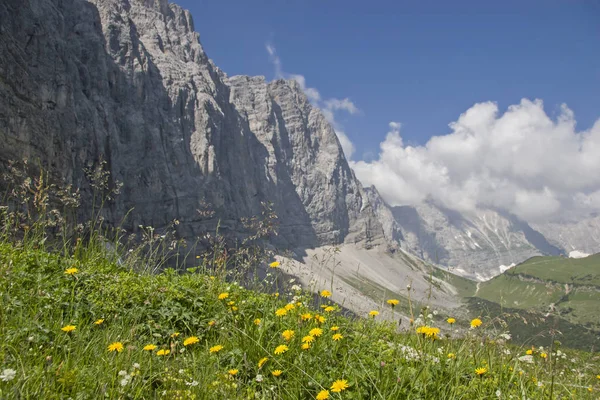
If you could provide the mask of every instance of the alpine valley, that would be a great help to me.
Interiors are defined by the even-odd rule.
[[[480,209],[470,215],[447,209],[429,200],[417,206],[388,206],[375,187],[363,187],[350,167],[334,130],[320,109],[310,102],[298,81],[280,79],[269,82],[263,76],[228,76],[205,55],[190,12],[164,0],[1,0],[0,13],[0,168],[5,171],[10,160],[28,159],[46,168],[58,179],[82,189],[83,211],[92,207],[92,190],[85,182],[84,169],[104,159],[112,180],[124,183],[120,195],[106,205],[106,221],[135,233],[142,226],[152,226],[161,231],[177,219],[177,236],[190,241],[216,229],[233,236],[246,233],[242,219],[258,215],[269,202],[278,218],[278,235],[270,237],[270,245],[282,252],[282,269],[314,290],[335,287],[333,300],[361,316],[392,296],[458,315],[513,313],[515,338],[524,341],[534,332],[560,329],[566,345],[588,349],[599,344],[599,322],[600,260],[591,254],[600,252],[600,216],[533,224],[499,209]],[[209,207],[214,212],[208,219],[201,211]],[[408,326],[408,309],[398,307],[406,315],[404,326]]]

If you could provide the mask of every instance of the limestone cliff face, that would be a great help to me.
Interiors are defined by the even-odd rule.
[[[317,108],[312,107],[297,83],[281,80],[268,83],[261,77],[226,77],[204,53],[189,12],[163,0],[2,0],[0,8],[0,162],[24,158],[38,161],[77,185],[83,183],[83,167],[104,157],[113,178],[125,183],[121,194],[111,206],[109,218],[117,222],[133,207],[125,226],[133,229],[140,224],[161,227],[178,218],[180,235],[191,238],[213,227],[218,218],[225,230],[237,231],[239,218],[259,214],[263,200],[272,202],[281,224],[277,244],[294,247],[349,242],[370,245],[381,243],[384,235],[364,192],[347,163],[334,131]],[[216,211],[215,218],[207,221],[197,213],[207,203]]]

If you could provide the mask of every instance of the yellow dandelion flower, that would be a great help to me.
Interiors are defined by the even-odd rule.
[[[210,353],[216,353],[220,351],[225,347],[221,345],[216,345],[209,348],[209,350]]]
[[[487,371],[487,368],[483,367],[481,367],[476,369],[475,368],[475,373],[479,376],[480,376],[484,375]]]
[[[156,352],[157,357],[158,356],[168,356],[166,355],[170,354],[170,350],[166,349],[162,349]]]
[[[288,330],[290,329],[286,330],[282,333],[282,337],[287,341],[291,341],[295,334],[296,333],[292,330]]]
[[[216,321],[212,320],[208,322],[208,325],[211,327],[215,325],[216,323]]]
[[[305,313],[301,315],[301,319],[304,320],[308,320],[312,319],[312,315],[309,313]]]
[[[268,358],[266,357],[262,358],[261,358],[258,363],[258,367],[259,369],[263,367],[262,366],[268,361]]]
[[[399,304],[400,301],[397,299],[390,299],[386,301],[387,303],[388,304],[392,306],[393,307],[394,307]]]
[[[301,346],[301,347],[303,350],[307,350],[311,348],[311,347],[310,343],[303,343]]]
[[[229,306],[231,306],[235,305],[235,301],[230,301],[226,304]]]
[[[229,375],[234,376],[237,374],[238,374],[239,370],[237,369],[232,369],[228,370]]]
[[[332,338],[334,341],[338,341],[342,339],[343,339],[343,335],[338,333],[337,333],[333,335]]]
[[[328,298],[332,296],[332,292],[331,292],[328,290],[324,290],[322,291],[321,291],[320,295],[325,298]]]
[[[373,310],[369,312],[369,316],[373,318],[379,315],[379,312],[375,310]]]
[[[288,311],[290,311],[294,309],[295,308],[295,304],[293,304],[289,303],[291,304],[286,304],[284,308]]]
[[[157,346],[153,344],[149,344],[143,347],[144,352],[145,351],[152,351],[156,349],[157,347]]]
[[[545,352],[541,353],[540,352],[540,357],[546,359],[548,357],[547,353],[543,353]]]
[[[187,346],[198,343],[199,342],[199,338],[195,336],[191,336],[191,337],[186,338],[183,343],[184,346]]]
[[[280,266],[280,262],[278,261],[273,261],[275,262],[271,262],[269,265],[270,268],[276,268]]]
[[[286,315],[288,311],[288,310],[284,308],[280,308],[276,310],[275,315],[281,317]]]
[[[482,325],[482,323],[481,319],[477,318],[474,318],[470,323],[471,328],[476,328]]]
[[[331,387],[330,388],[332,392],[336,392],[337,393],[342,391],[348,388],[349,386],[347,380],[343,379],[341,380],[337,380],[334,382],[333,382]]]
[[[282,375],[283,371],[279,370],[275,370],[271,372],[274,377],[280,377],[278,376]]]
[[[99,325],[103,324],[104,320],[105,319],[99,319],[94,322],[95,325]]]
[[[170,335],[171,338],[175,338],[179,336],[180,334],[179,332],[175,332]]]
[[[440,329],[438,328],[426,326],[421,326],[416,329],[417,334],[422,334],[426,337],[436,339],[438,334],[440,333]]]
[[[600,375],[597,375],[596,377],[599,381],[600,379]]]
[[[329,399],[330,395],[329,391],[327,390],[322,390],[317,394],[316,399],[317,400],[325,400]]]
[[[75,325],[68,325],[61,328],[61,330],[65,332],[69,333],[77,329]]]
[[[225,292],[218,294],[218,299],[220,300],[224,300],[228,298],[229,297],[229,293]]]
[[[456,319],[451,317],[447,319],[447,323],[452,325],[453,324],[456,322]]]
[[[331,312],[335,311],[335,308],[332,306],[328,306],[324,308],[324,311],[327,312]]]
[[[231,309],[231,311],[237,311],[240,309],[236,306],[232,306]]]
[[[317,314],[318,315],[314,315],[316,316],[314,317],[317,322],[321,324],[325,323],[326,319],[326,318],[322,316]]]
[[[74,275],[78,273],[80,271],[76,268],[69,268],[64,271],[64,274],[69,275]]]
[[[275,356],[276,355],[279,355],[284,353],[289,350],[288,346],[284,345],[278,345],[274,351]]]
[[[120,342],[112,342],[108,347],[108,352],[122,352],[124,348],[123,344]]]
[[[526,355],[531,355],[533,354],[533,350],[529,349],[526,351]]]
[[[259,325],[261,324],[261,319],[257,318],[255,319],[254,319],[253,323],[258,326]]]
[[[447,357],[450,359],[454,359],[456,357],[454,353],[448,353]]]
[[[309,331],[309,335],[312,336],[318,337],[322,335],[323,333],[323,329],[319,328],[314,328]]]
[[[310,343],[314,341],[316,337],[308,335],[302,338],[302,342],[305,343]]]
[[[334,326],[329,329],[332,331],[338,331],[340,329],[339,326]]]

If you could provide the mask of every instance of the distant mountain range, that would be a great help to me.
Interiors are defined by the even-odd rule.
[[[417,206],[390,207],[384,201],[374,187],[368,187],[366,191],[384,230],[385,237],[397,246],[425,260],[448,269],[457,274],[478,280],[486,280],[531,257],[542,255],[562,255],[576,257],[581,257],[600,251],[600,218],[596,216],[577,222],[552,223],[531,225],[511,214],[498,210],[482,209],[470,214],[461,213],[437,205],[431,200]]]

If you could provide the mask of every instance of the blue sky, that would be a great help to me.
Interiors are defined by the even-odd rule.
[[[349,98],[361,112],[352,115],[339,111],[335,117],[356,147],[355,160],[375,154],[389,129],[388,122],[402,122],[402,137],[406,143],[422,146],[431,136],[449,134],[448,123],[454,121],[476,102],[497,101],[501,113],[524,98],[543,100],[546,112],[551,118],[559,114],[560,104],[565,103],[574,111],[578,130],[588,129],[600,115],[600,5],[595,1],[419,1],[257,0],[174,0],[192,12],[203,45],[209,56],[228,74],[264,75],[269,79],[275,78],[275,70],[264,45],[269,43],[276,48],[285,73],[304,75],[308,86],[317,88],[323,98]]]

